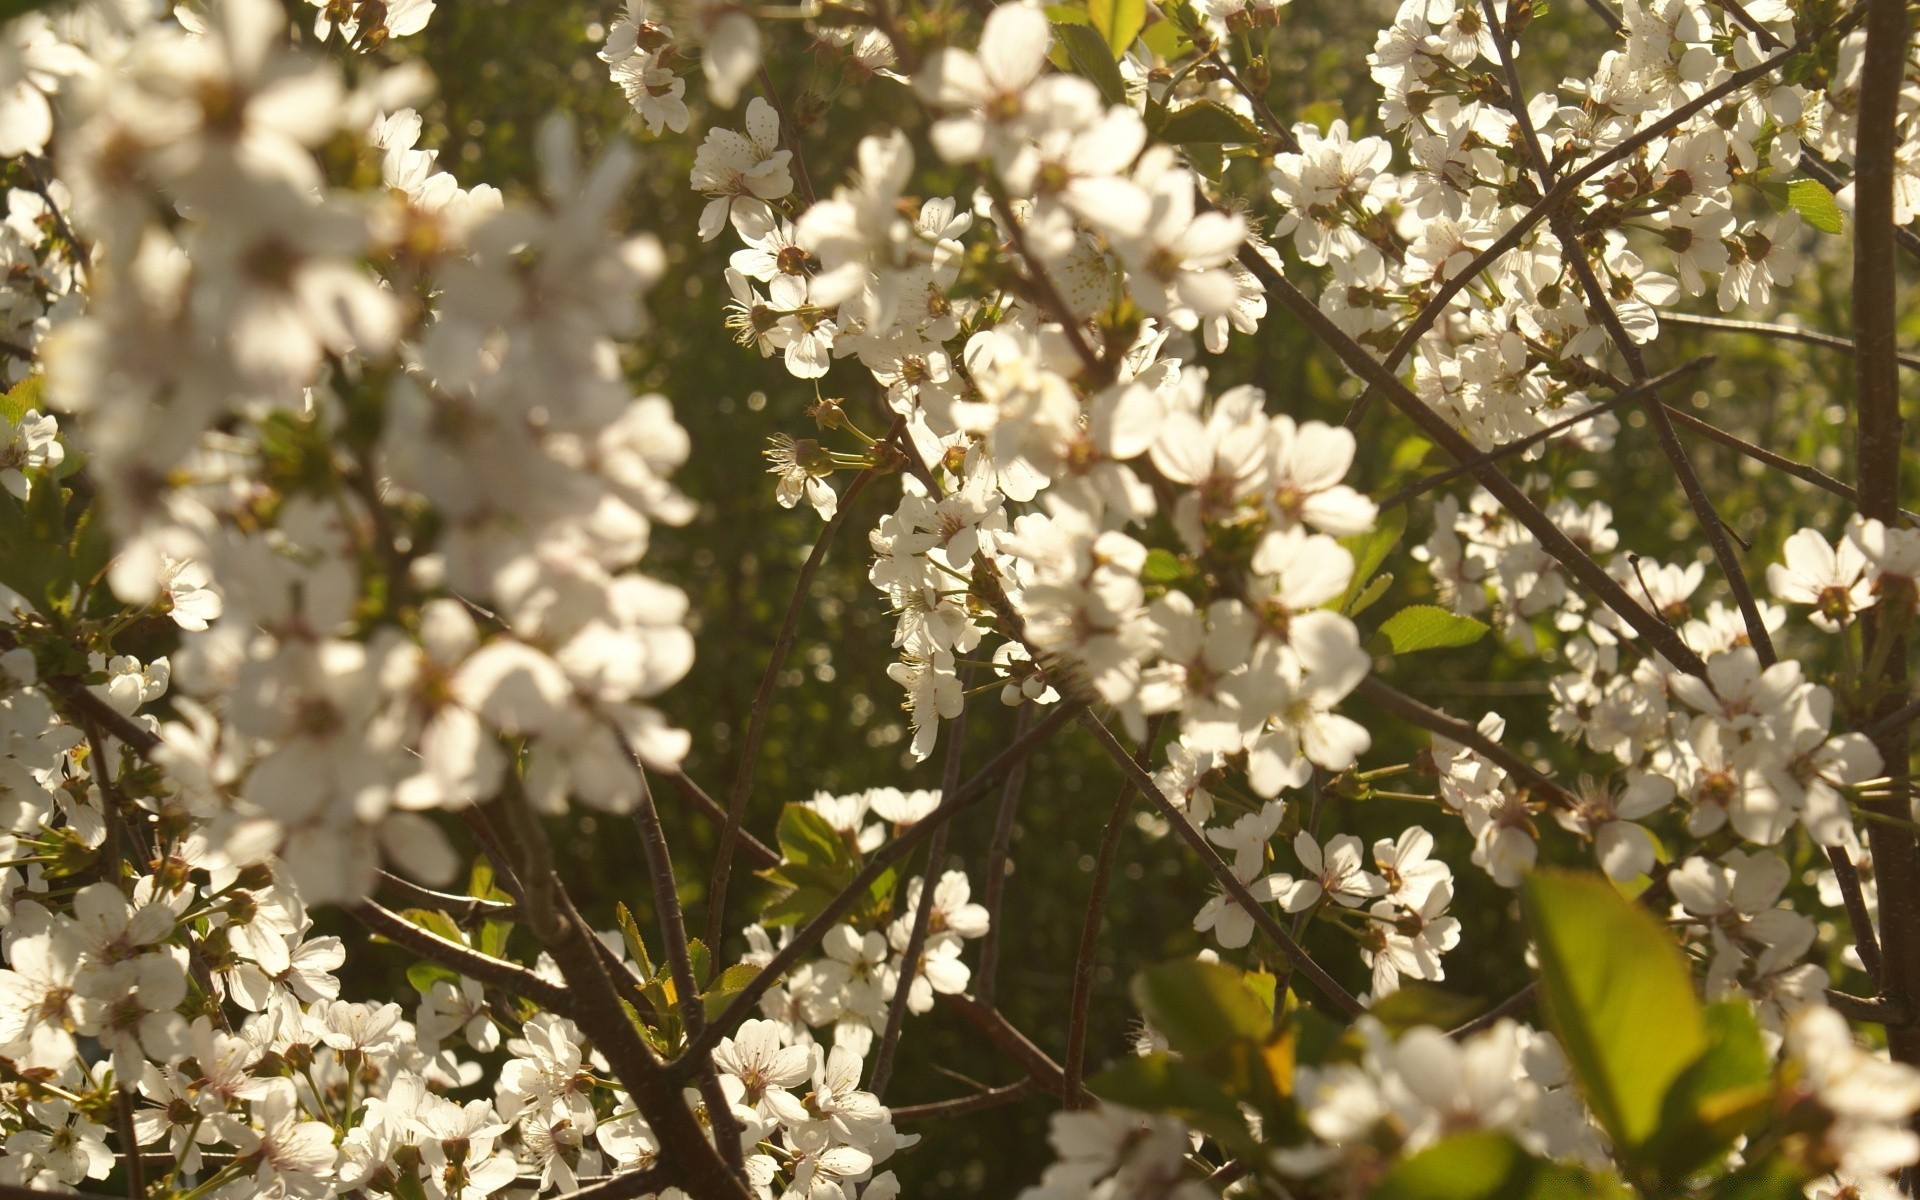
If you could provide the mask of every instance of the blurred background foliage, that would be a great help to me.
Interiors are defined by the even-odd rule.
[[[538,186],[533,134],[549,113],[572,113],[589,156],[621,137],[639,141],[643,165],[630,194],[629,228],[657,234],[671,267],[649,299],[653,325],[627,352],[636,389],[669,395],[694,449],[677,482],[700,506],[689,527],[659,530],[646,569],[688,590],[697,622],[698,665],[661,705],[694,736],[687,774],[723,798],[736,768],[739,736],[799,569],[822,524],[810,510],[779,509],[760,453],[769,434],[812,436],[813,387],[732,343],[721,322],[731,233],[705,244],[694,233],[703,199],[686,184],[695,148],[709,123],[738,126],[741,114],[711,111],[691,79],[689,133],[649,138],[594,55],[616,10],[570,0],[444,0],[426,32],[385,52],[425,60],[440,81],[425,140],[460,179],[524,193]],[[863,495],[811,590],[795,650],[782,671],[749,806],[748,828],[770,843],[780,806],[823,792],[937,786],[947,735],[929,763],[911,764],[899,689],[886,678],[892,619],[868,582],[864,534],[899,494],[886,479]],[[998,1001],[1009,1018],[1057,1061],[1063,1057],[1072,968],[1096,848],[1120,779],[1086,738],[1070,730],[1034,757],[1019,807],[1005,907]],[[1718,363],[1671,393],[1672,400],[1775,451],[1849,478],[1851,367],[1845,355],[1761,338],[1668,327],[1649,359],[1656,372],[1712,351]],[[1090,1070],[1129,1047],[1128,979],[1140,966],[1202,948],[1190,919],[1211,888],[1201,867],[1151,820],[1140,816],[1124,835],[1101,943],[1090,1034]],[[1447,960],[1447,989],[1490,1003],[1526,982],[1513,899],[1467,862],[1471,844],[1459,822],[1429,803],[1297,797],[1292,812],[1368,842],[1425,823],[1456,870],[1463,942]],[[1370,130],[1376,95],[1364,59],[1393,6],[1378,0],[1293,0],[1269,43],[1274,111]],[[1666,562],[1708,561],[1708,582],[1695,601],[1728,595],[1641,412],[1626,413],[1615,452],[1589,462],[1559,450],[1538,465],[1574,497],[1610,502],[1623,548]],[[1564,779],[1611,768],[1546,732],[1548,662],[1510,652],[1493,640],[1378,666],[1393,685],[1470,721],[1493,709],[1508,717],[1510,743],[1553,762]],[[888,1164],[919,1199],[1014,1195],[1052,1159],[1044,1137],[1053,1102],[1041,1097],[952,1121],[913,1126],[925,1140]],[[1695,462],[1720,511],[1754,548],[1744,560],[1757,581],[1787,534],[1803,523],[1836,535],[1847,511],[1840,503],[1707,442],[1690,441]],[[1290,319],[1276,317],[1207,364],[1218,390],[1246,381],[1266,390],[1270,410],[1337,423],[1358,389]],[[918,1104],[1017,1079],[1020,1071],[945,1007],[911,1021],[888,1102]],[[603,928],[624,900],[650,929],[638,840],[626,821],[580,813],[555,827],[569,885]],[[823,99],[803,141],[807,168],[821,195],[843,176],[859,135],[881,123],[902,122],[931,162],[899,83],[878,78]],[[1585,76],[1610,40],[1597,18],[1576,0],[1535,22],[1521,67],[1533,88]],[[1812,329],[1847,332],[1847,240],[1807,232],[1805,248],[1818,258],[1776,302]],[[1423,459],[1407,424],[1380,404],[1360,430],[1355,483],[1377,497],[1445,463]],[[700,926],[716,828],[659,787],[692,927]],[[1471,490],[1457,483],[1411,502],[1408,537],[1387,561],[1393,589],[1360,620],[1364,631],[1403,604],[1433,599],[1424,568],[1406,552],[1430,533],[1434,499]],[[837,58],[817,58],[797,26],[768,28],[770,74],[789,100],[831,89]],[[990,688],[971,699],[963,775],[1013,738],[1014,715]],[[1353,702],[1346,707],[1375,731],[1363,768],[1413,762],[1427,740]],[[968,869],[978,898],[995,805],[986,803],[958,822],[944,867]],[[1368,980],[1351,940],[1316,928],[1307,945],[1353,991]],[[818,386],[857,415],[871,413],[873,383],[854,363],[840,363]],[[736,932],[767,889],[736,873],[728,958],[744,949]],[[1583,849],[1546,821],[1544,858],[1578,860]],[[398,980],[396,956],[350,968]],[[1409,773],[1386,786],[1431,793],[1431,781]],[[1788,633],[1787,652],[1812,649],[1805,635]],[[1264,199],[1254,180],[1233,176],[1242,193]]]

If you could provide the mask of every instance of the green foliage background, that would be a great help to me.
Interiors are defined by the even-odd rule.
[[[808,436],[814,388],[731,343],[721,323],[730,235],[702,244],[693,233],[704,200],[686,187],[694,148],[707,125],[740,120],[705,108],[695,72],[691,131],[650,140],[593,53],[616,12],[568,0],[458,0],[442,3],[426,33],[390,50],[423,58],[440,78],[440,98],[426,110],[430,141],[463,182],[531,189],[534,130],[550,112],[574,113],[589,153],[622,136],[641,141],[644,167],[630,195],[630,227],[659,235],[671,269],[649,299],[653,328],[628,350],[635,386],[668,394],[695,447],[677,482],[701,507],[689,528],[659,531],[646,569],[688,590],[698,621],[698,665],[662,706],[695,737],[687,773],[722,796],[736,767],[738,737],[799,567],[821,524],[811,512],[778,509],[759,452],[772,432]],[[866,579],[865,531],[898,493],[886,480],[863,497],[813,587],[795,651],[782,674],[749,808],[749,828],[768,841],[781,805],[824,791],[937,785],[944,747],[920,767],[908,762],[898,688],[885,678],[892,620]],[[1069,732],[1034,758],[1021,805],[1005,909],[999,999],[1009,1018],[1056,1059],[1063,1057],[1068,994],[1094,850],[1120,780],[1085,738]],[[1846,357],[1749,337],[1669,329],[1650,357],[1657,372],[1713,349],[1721,360],[1674,399],[1766,446],[1844,477],[1851,378]],[[1131,1013],[1126,981],[1142,966],[1201,948],[1189,922],[1209,886],[1190,856],[1143,824],[1127,831],[1106,917],[1091,1023],[1090,1068],[1126,1051]],[[1525,982],[1517,904],[1467,861],[1470,844],[1457,820],[1432,806],[1390,799],[1359,803],[1327,797],[1319,828],[1375,838],[1424,822],[1457,872],[1463,944],[1447,961],[1448,987],[1466,996],[1498,1000]],[[1375,98],[1363,60],[1391,5],[1295,0],[1270,43],[1276,112],[1369,128]],[[926,1140],[891,1163],[913,1197],[1012,1196],[1052,1159],[1044,1134],[1053,1103],[1042,1097],[954,1121],[913,1127]],[[1564,778],[1603,768],[1545,735],[1547,669],[1486,641],[1380,666],[1394,685],[1468,719],[1501,710],[1523,753],[1552,752]],[[1582,496],[1611,502],[1624,547],[1669,562],[1704,554],[1704,543],[1637,411],[1604,462],[1579,463],[1560,451],[1546,464]],[[1357,391],[1331,358],[1282,316],[1210,366],[1218,388],[1249,381],[1266,389],[1271,410],[1337,423]],[[1836,533],[1845,509],[1722,448],[1699,444],[1694,458],[1721,511],[1755,548],[1746,561],[1755,577],[1799,523]],[[1017,1079],[1019,1070],[944,1008],[911,1021],[889,1103],[922,1103]],[[624,821],[585,814],[557,828],[568,881],[593,917],[610,926],[613,903],[625,900],[649,926],[638,839]],[[897,83],[878,79],[836,93],[805,137],[807,169],[823,194],[844,171],[858,135],[880,121],[915,121]],[[1537,22],[1523,67],[1534,87],[1585,74],[1604,45],[1597,21],[1579,5]],[[700,922],[716,830],[662,789],[685,905]],[[1377,409],[1361,431],[1356,484],[1379,496],[1422,471],[1390,467],[1397,450],[1420,462],[1405,424]],[[1363,631],[1404,604],[1432,600],[1423,568],[1405,552],[1430,532],[1431,495],[1414,502],[1407,542],[1388,559],[1393,591],[1362,620]],[[1829,266],[1807,268],[1785,302],[1810,328],[1846,330],[1846,274]],[[772,28],[771,74],[788,97],[831,85],[793,29]],[[989,690],[973,700],[964,756],[969,771],[1012,738],[1013,716]],[[1363,768],[1410,761],[1425,742],[1353,702],[1347,708],[1375,731]],[[993,807],[987,804],[957,825],[947,866],[966,866],[978,893]],[[1352,942],[1315,932],[1308,945],[1354,991],[1368,983]],[[841,364],[819,386],[868,413],[873,385],[853,364]],[[737,874],[731,925],[737,930],[765,888]],[[1543,827],[1546,859],[1578,860],[1582,850],[1553,827]],[[1844,240],[1808,238],[1828,263],[1844,262]],[[1409,775],[1393,786],[1430,791],[1429,782]]]

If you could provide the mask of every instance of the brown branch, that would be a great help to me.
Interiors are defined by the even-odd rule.
[[[758,80],[762,90],[778,117],[782,141],[789,152],[793,168],[793,174],[800,196],[806,207],[811,208],[817,200],[806,167],[799,139],[800,130],[793,120],[776,87],[769,71],[763,62],[758,70]]]
[[[1520,756],[1484,734],[1475,726],[1426,705],[1372,676],[1368,676],[1355,688],[1355,693],[1389,714],[1475,751],[1526,784],[1531,791],[1541,795],[1554,807],[1566,809],[1578,806],[1576,798],[1561,785]]]
[[[1003,185],[994,171],[982,173],[984,184],[1010,240],[1022,261],[1027,279],[1037,292],[1041,303],[1062,325],[1065,335],[1091,378],[1097,380],[1105,376],[1105,365],[1086,337],[1082,324],[1075,317],[1042,263],[1032,250]]]
[[[576,1190],[564,1194],[565,1200],[631,1200],[666,1190],[671,1184],[673,1175],[662,1162],[651,1167],[585,1183]]]
[[[1877,990],[1882,987],[1883,967],[1877,938],[1870,914],[1867,908],[1858,870],[1845,846],[1828,846],[1826,852],[1836,877],[1855,942],[1856,949],[1866,973],[1874,982]]]
[[[1850,339],[1836,335],[1805,329],[1792,325],[1682,313],[1661,313],[1658,318],[1661,323],[1727,332],[1742,333],[1824,347],[1852,354],[1855,348]],[[1912,369],[1920,369],[1920,356],[1902,353],[1895,356],[1900,365]]]
[[[1585,295],[1590,312],[1597,314],[1635,382],[1647,388],[1642,401],[1659,443],[1708,539],[1722,572],[1732,590],[1751,643],[1764,668],[1778,661],[1766,624],[1726,526],[1711,501],[1669,419],[1642,352],[1621,321],[1608,292],[1598,278],[1568,211],[1557,207],[1547,213],[1550,226]],[[1542,189],[1551,193],[1556,175],[1534,129],[1511,50],[1511,39],[1502,28],[1492,0],[1481,0],[1508,86],[1507,109],[1517,123]]]
[[[863,900],[874,881],[945,823],[976,803],[1002,776],[1069,721],[1079,709],[1077,702],[1067,701],[1056,706],[1055,711],[1005,749],[924,818],[905,829],[875,852],[852,881],[794,935],[671,1065],[676,1074],[682,1074],[709,1055],[715,1044],[756,1008],[760,998],[827,934],[853,906]]]
[[[975,995],[986,1007],[993,1008],[1001,936],[1001,912],[1010,864],[1010,848],[1015,816],[1027,771],[1027,760],[1022,759],[1008,774],[1004,783],[986,863],[985,890],[982,902],[989,916],[988,930],[981,940],[978,958],[979,966],[975,976]],[[1027,702],[1019,706],[1015,737],[1020,737],[1030,729],[1037,709],[1035,704]]]
[[[1857,120],[1854,187],[1853,322],[1857,400],[1856,453],[1860,515],[1894,525],[1899,518],[1902,423],[1898,378],[1894,191],[1899,114],[1908,52],[1909,21],[1904,0],[1866,0],[1866,31]],[[1871,821],[1866,832],[1879,886],[1883,975],[1878,981],[1880,996],[1907,1009],[1920,1000],[1920,847],[1909,828],[1910,729],[1899,723],[1874,740],[1891,780],[1886,791],[1867,801],[1869,810],[1901,822]],[[1858,686],[1876,722],[1900,708],[1907,689],[1906,636],[1898,624],[1889,625],[1878,606],[1863,615],[1861,624],[1869,655]],[[1894,1060],[1920,1066],[1920,1027],[1889,1027],[1888,1046]]]
[[[930,838],[925,870],[895,988],[875,1058],[868,1088],[876,1097],[882,1097],[890,1080],[912,990],[928,938],[939,870],[945,858],[950,823],[943,823]],[[942,776],[942,798],[958,788],[968,710],[965,704],[950,722]],[[961,681],[963,695],[968,689],[972,671],[968,668]]]
[[[1651,390],[1703,369],[1716,361],[1716,356],[1706,354],[1643,382],[1638,382],[1583,411],[1523,437],[1477,454],[1471,459],[1414,482],[1379,503],[1378,508],[1385,509],[1401,504],[1472,471],[1479,466],[1523,452],[1536,444],[1626,403],[1637,401]]]
[[[1056,1099],[1065,1095],[1063,1069],[1020,1031],[1001,1012],[964,993],[941,997],[945,1002],[1000,1050],[1026,1070],[1033,1084]]]
[[[878,467],[868,467],[856,475],[823,527],[800,572],[749,715],[742,748],[716,850],[708,896],[706,922],[707,944],[718,954],[726,922],[726,903],[733,859],[777,682],[792,646],[813,579],[833,539],[845,521],[857,496],[878,473]]]
[[[1456,295],[1506,253],[1517,247],[1532,229],[1594,177],[1687,122],[1691,118],[1765,76],[1826,32],[1830,26],[1808,32],[1791,46],[1753,66],[1734,74],[1565,176],[1508,229],[1457,273],[1444,280],[1385,357],[1389,377],[1446,309]],[[1377,391],[1374,380],[1350,409],[1344,422],[1349,429],[1357,425]]]
[[[1304,950],[1222,858],[1205,836],[1165,797],[1146,770],[1135,763],[1111,732],[1090,712],[1082,712],[1079,721],[1114,762],[1122,768],[1175,831],[1200,858],[1226,894],[1251,916],[1256,926],[1286,955],[1293,965],[1328,1000],[1349,1017],[1359,1016],[1365,1008]]]
[[[1696,676],[1704,674],[1704,663],[1666,622],[1632,598],[1587,552],[1571,540],[1541,508],[1491,462],[1473,468],[1474,477],[1534,535],[1545,552],[1565,566],[1571,575],[1645,638],[1676,668]],[[1397,376],[1343,330],[1254,251],[1246,247],[1239,258],[1264,287],[1344,361],[1352,372],[1379,388],[1428,437],[1459,462],[1471,461],[1479,452],[1470,441],[1401,382]]]
[[[1083,1084],[1088,1023],[1095,970],[1094,960],[1100,935],[1115,856],[1137,786],[1134,776],[1124,777],[1102,834],[1075,958],[1064,1071],[1065,1103],[1070,1110],[1088,1106]],[[1165,716],[1161,714],[1150,723],[1132,761],[1145,771]]]
[[[347,914],[371,931],[428,960],[481,982],[529,999],[544,1009],[570,1016],[574,1006],[567,990],[516,964],[498,959],[440,936],[410,922],[376,902],[367,900],[345,907]]]
[[[529,926],[565,976],[573,1004],[572,1018],[598,1048],[658,1139],[669,1179],[697,1200],[748,1200],[750,1193],[714,1145],[682,1097],[680,1084],[645,1042],[624,1008],[602,955],[594,948],[601,943],[578,912],[555,870],[546,831],[513,778],[498,808],[510,834],[524,891],[522,904]]]
[[[1490,1028],[1500,1020],[1526,1010],[1534,1003],[1540,986],[1537,980],[1527,984],[1511,996],[1470,1020],[1448,1031],[1448,1037],[1459,1040]]]
[[[1032,1093],[1036,1085],[1030,1076],[1013,1083],[993,1088],[968,1096],[916,1105],[890,1108],[890,1120],[896,1125],[919,1121],[951,1118],[989,1109],[1017,1101]]]
[[[676,769],[657,772],[684,798],[691,802],[717,825],[725,824],[726,809],[715,800],[695,781],[682,771]],[[738,835],[739,840],[736,851],[745,855],[756,869],[762,869],[776,865],[780,861],[779,854],[742,828]]]
[[[465,927],[489,920],[515,920],[518,916],[517,905],[507,902],[441,892],[426,888],[385,870],[376,872],[378,883],[412,906],[431,909],[445,913],[458,925]]]

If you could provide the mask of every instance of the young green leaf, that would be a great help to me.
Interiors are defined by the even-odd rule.
[[[1562,1044],[1593,1111],[1626,1161],[1644,1160],[1641,1151],[1655,1134],[1669,1087],[1708,1049],[1706,1024],[1687,964],[1671,935],[1654,916],[1622,897],[1603,876],[1542,868],[1528,877],[1524,891],[1527,917],[1538,951],[1548,1022]]]
[[[1126,103],[1125,84],[1104,37],[1089,25],[1057,24],[1053,26],[1059,44],[1065,51],[1076,72],[1093,82],[1110,105]]]
[[[1425,650],[1466,646],[1476,642],[1488,632],[1489,626],[1471,617],[1461,616],[1433,605],[1415,605],[1402,609],[1384,621],[1378,633],[1393,654],[1405,654]]]
[[[1598,1200],[1631,1195],[1617,1183],[1568,1166],[1533,1158],[1505,1134],[1482,1132],[1448,1138],[1400,1162],[1380,1185],[1369,1193],[1370,1200]]]
[[[1181,958],[1148,968],[1135,975],[1132,991],[1136,1002],[1150,1025],[1166,1036],[1172,1049],[1187,1055],[1203,1055],[1236,1038],[1264,1040],[1271,1028],[1271,1009],[1244,980],[1241,972],[1225,965]]]
[[[1843,231],[1843,219],[1835,197],[1822,183],[1809,177],[1792,180],[1787,187],[1787,199],[1790,206],[1799,213],[1808,224],[1825,233],[1838,234]]]
[[[1115,61],[1122,58],[1145,24],[1146,14],[1145,0],[1089,0],[1088,11],[1091,25],[1104,39]]]

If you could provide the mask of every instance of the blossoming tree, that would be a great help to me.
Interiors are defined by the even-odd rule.
[[[1920,600],[1920,525],[1903,506],[1901,259],[1920,258],[1920,78],[1905,0],[1598,0],[1552,15],[1536,0],[1408,0],[1376,14],[1363,96],[1297,106],[1280,67],[1303,26],[1274,0],[630,4],[597,32],[633,136],[586,162],[565,114],[537,130],[538,190],[462,184],[438,161],[430,74],[403,47],[435,18],[433,0],[4,1],[0,6],[0,145],[7,194],[0,434],[0,1196],[525,1198],[886,1199],[902,1192],[922,1133],[1039,1096],[1056,1114],[1032,1197],[1886,1197],[1920,1161],[1920,829],[1911,799],[1909,636]],[[634,392],[628,350],[649,336],[645,292],[697,244],[726,246],[724,322],[773,395],[764,502],[818,515],[804,558],[776,637],[720,643],[760,674],[727,782],[694,779],[676,701],[704,614],[647,562],[653,533],[697,512],[672,479],[696,448],[680,423],[703,364],[667,362],[679,399]],[[891,618],[890,676],[908,715],[901,774],[860,792],[756,800],[756,770],[810,595],[834,546],[871,584],[835,599]],[[995,996],[1029,758],[1069,742],[1110,760],[1090,891],[1023,900],[1086,910],[1056,1029],[1019,1028]],[[1132,976],[1133,1046],[1090,1038],[1104,912],[1130,828],[1169,842],[1212,888],[1166,890],[1191,942]],[[1742,435],[1740,401],[1701,418],[1712,359],[1673,352],[1680,332],[1816,361],[1837,395],[1808,462]],[[1018,1077],[944,1100],[888,1107],[903,1038],[938,1007]],[[1802,488],[1784,545],[1747,545],[1702,476],[1692,438]],[[637,828],[644,875],[600,923],[555,832],[616,815]],[[628,191],[699,115],[697,224],[627,230]],[[1250,369],[1239,350],[1291,331],[1347,373],[1342,423]],[[1514,669],[1443,712],[1413,682],[1479,644]],[[1501,995],[1447,970],[1466,916],[1526,984]],[[1624,487],[1629,442],[1649,446],[1665,495]],[[1794,308],[1809,292],[1841,296],[1851,337]],[[1672,516],[1630,548],[1613,517],[1641,508]],[[991,832],[972,862],[949,836],[976,823]],[[667,837],[700,821],[712,856]],[[815,82],[781,78],[805,45]]]

